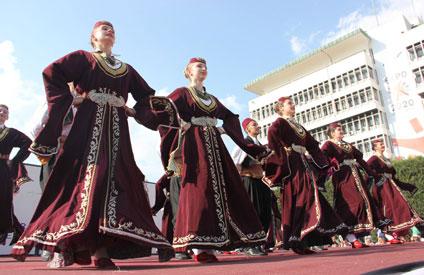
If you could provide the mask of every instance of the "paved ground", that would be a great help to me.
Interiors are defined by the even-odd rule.
[[[404,264],[415,264],[424,268],[424,243],[408,243],[410,244],[376,246],[364,249],[355,250],[350,248],[335,248],[307,256],[299,256],[290,251],[280,251],[272,253],[265,257],[249,257],[242,255],[218,255],[219,263],[204,265],[196,263],[191,260],[179,261],[173,260],[166,263],[157,263],[157,257],[142,258],[127,260],[115,261],[121,270],[115,271],[99,271],[90,266],[82,267],[75,265],[60,270],[51,270],[46,268],[46,263],[41,261],[39,257],[29,257],[25,263],[17,262],[9,257],[0,257],[0,274],[16,275],[27,274],[55,274],[60,272],[67,275],[76,274],[114,274],[118,273],[133,274],[147,274],[151,275],[162,274],[170,274],[174,275],[183,274],[194,274],[198,275],[219,274],[227,275],[238,274],[323,274],[327,275],[336,274],[361,274],[385,268],[392,268]],[[401,274],[399,273],[390,273],[386,270],[377,274]],[[423,269],[413,274],[424,274]]]

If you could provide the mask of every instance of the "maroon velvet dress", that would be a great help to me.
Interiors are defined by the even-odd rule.
[[[362,233],[366,234],[376,227],[385,227],[390,221],[383,218],[376,207],[367,187],[367,176],[375,174],[368,167],[366,163],[363,159],[363,154],[352,145],[343,141],[339,146],[331,141],[327,141],[321,148],[323,152],[329,159],[333,166],[332,181],[334,188],[334,208],[336,212],[349,227],[349,232],[357,234]],[[361,173],[360,169],[366,171],[366,173]]]
[[[278,118],[270,127],[268,131],[268,145],[275,153],[275,157],[270,159],[266,166],[266,176],[275,185],[283,185],[282,195],[281,193],[282,217],[283,245],[285,249],[326,244],[331,242],[331,236],[337,234],[343,234],[347,226],[340,220],[326,200],[318,190],[317,184],[318,176],[324,175],[328,165],[327,159],[320,150],[317,141],[300,125],[293,120]],[[305,149],[309,154],[310,158],[305,154]]]
[[[23,228],[14,214],[13,207],[13,192],[23,184],[31,180],[27,175],[27,172],[22,162],[28,157],[30,153],[28,149],[31,143],[31,139],[16,129],[4,127],[3,129],[0,129],[0,205],[0,239],[0,244],[3,243],[9,232],[15,232],[19,234],[22,232]],[[19,148],[19,150],[13,159],[8,163],[10,154],[13,148]]]
[[[418,224],[423,223],[423,221],[415,210],[411,207],[401,191],[401,189],[398,184],[400,182],[396,177],[396,172],[393,166],[388,159],[384,159],[377,156],[373,156],[366,162],[372,170],[379,175],[372,189],[372,194],[377,206],[384,217],[393,221],[387,228],[388,233],[395,232],[401,235],[407,234],[410,228]]]
[[[237,247],[258,245],[265,241],[266,235],[245,190],[238,172],[228,152],[217,128],[214,118],[222,120],[224,129],[237,145],[254,157],[266,153],[266,148],[261,146],[246,143],[243,137],[238,117],[227,109],[214,97],[209,95],[203,100],[193,89],[183,87],[177,89],[168,97],[176,108],[179,116],[183,121],[191,122],[191,126],[181,137],[180,143],[178,143],[179,131],[172,129],[162,135],[161,152],[163,165],[169,169],[169,161],[171,153],[175,153],[177,148],[181,148],[181,188],[173,242],[173,247],[178,251],[183,252],[190,248],[198,248],[228,250]],[[173,123],[168,121],[161,124],[169,125]]]
[[[44,250],[73,251],[86,249],[92,251],[101,246],[106,246],[109,254],[112,258],[127,258],[151,255],[151,247],[170,249],[170,245],[154,223],[144,184],[144,176],[136,165],[132,151],[127,119],[123,106],[130,92],[137,102],[139,115],[143,109],[148,110],[148,97],[155,93],[132,67],[117,60],[113,66],[107,63],[100,53],[92,53],[80,50],[69,54],[51,64],[43,71],[43,75],[49,111],[49,119],[29,149],[37,155],[48,156],[56,152],[64,118],[73,100],[67,82],[73,82],[79,94],[88,93],[88,97],[78,108],[68,137],[58,153],[56,162],[31,222],[13,249],[13,255],[22,261],[34,245]]]

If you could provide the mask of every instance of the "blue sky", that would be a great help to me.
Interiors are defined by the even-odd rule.
[[[404,13],[414,14],[414,10],[423,7],[424,0],[383,0],[327,1],[303,0],[293,1],[269,0],[255,1],[205,0],[107,1],[86,1],[78,0],[68,1],[26,0],[18,1],[6,0],[1,3],[2,14],[0,20],[0,101],[11,106],[11,118],[7,125],[20,129],[28,134],[39,117],[37,111],[44,100],[44,94],[41,77],[42,69],[56,59],[72,51],[79,49],[90,50],[89,35],[95,21],[105,19],[111,21],[115,27],[117,39],[114,51],[121,59],[130,64],[144,77],[147,82],[161,94],[166,94],[178,87],[186,85],[182,70],[190,57],[199,56],[207,58],[209,74],[206,84],[207,88],[242,118],[248,116],[247,102],[255,96],[242,88],[245,84],[311,50],[347,31],[358,26],[368,18],[376,16],[384,17],[387,11],[397,10]],[[159,157],[151,158],[151,154],[157,154],[150,148],[158,146],[157,134],[131,123],[132,140],[138,164],[150,180],[156,180],[161,173]]]

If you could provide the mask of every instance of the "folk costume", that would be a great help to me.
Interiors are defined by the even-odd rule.
[[[31,139],[21,132],[13,128],[9,128],[3,125],[0,128],[0,200],[1,204],[0,211],[0,244],[5,244],[8,233],[13,232],[14,236],[11,244],[17,241],[17,238],[20,236],[24,229],[18,220],[14,213],[13,206],[13,193],[18,191],[20,187],[25,183],[31,181],[24,166],[23,161],[28,157],[30,153],[28,149],[31,143]],[[9,156],[13,148],[19,148],[19,150],[13,159],[10,160]]]
[[[274,151],[275,155],[268,159],[266,166],[266,176],[271,185],[279,185],[283,187],[281,197],[282,215],[283,248],[287,249],[291,248],[301,254],[306,247],[327,244],[331,244],[331,236],[344,233],[346,226],[337,216],[327,201],[319,191],[317,183],[325,173],[329,165],[326,158],[319,149],[318,143],[309,133],[306,129],[290,117],[280,117],[273,122],[268,131],[268,146]],[[278,99],[282,102],[288,98]]]
[[[158,122],[157,127],[170,128],[162,136],[161,149],[162,161],[169,174],[176,173],[181,177],[181,188],[179,198],[179,204],[174,233],[173,246],[177,252],[184,252],[191,248],[205,249],[229,250],[240,247],[261,245],[265,240],[266,235],[244,188],[241,179],[220,135],[222,135],[217,127],[217,119],[222,120],[225,131],[240,147],[254,157],[264,155],[268,152],[265,147],[246,143],[243,138],[238,117],[230,111],[216,98],[205,91],[196,91],[193,86],[189,88],[183,87],[177,89],[166,98],[153,98],[152,103],[157,111]],[[185,131],[177,128],[190,122]]]
[[[349,233],[357,235],[366,235],[376,227],[383,227],[391,222],[382,217],[369,193],[367,179],[374,174],[363,159],[363,154],[352,145],[344,141],[336,143],[332,141],[326,141],[321,149],[332,164],[332,172],[330,173],[334,190],[334,208],[336,212],[340,217],[349,227]]]
[[[396,178],[396,172],[390,160],[383,156],[375,154],[367,162],[368,165],[378,176],[375,183],[372,188],[372,196],[378,208],[385,218],[389,219],[393,222],[386,227],[387,233],[397,233],[398,236],[404,235],[409,233],[409,229],[418,224],[423,223],[423,221],[416,211],[412,208],[401,191],[403,184],[400,180]]]
[[[262,177],[264,176],[261,164],[256,160],[237,147],[233,152],[232,157],[240,173],[245,188],[261,222],[263,228],[267,233],[270,226],[272,216],[271,197],[271,192],[272,192],[268,186],[262,182]],[[256,144],[261,145],[257,139],[247,135],[245,138],[245,142],[249,144]],[[243,120],[242,125],[245,130],[249,122],[254,121],[250,118]]]
[[[52,63],[43,71],[43,75],[49,111],[48,120],[30,147],[31,151],[40,156],[49,156],[57,154],[57,160],[30,224],[13,249],[13,256],[22,261],[34,245],[44,250],[68,251],[75,252],[82,250],[94,251],[99,247],[107,247],[108,255],[112,258],[131,258],[151,255],[151,247],[157,247],[160,251],[169,251],[170,245],[154,223],[150,207],[143,184],[144,176],[136,165],[132,151],[127,119],[124,107],[130,92],[136,101],[137,116],[144,118],[143,123],[148,126],[148,97],[155,92],[131,66],[113,57],[108,57],[102,52],[89,52],[81,50],[69,54]],[[58,139],[61,134],[63,120],[71,105],[73,99],[68,86],[68,82],[73,82],[77,93],[81,95],[86,94],[86,98],[78,107],[71,130],[61,149],[57,152]]]

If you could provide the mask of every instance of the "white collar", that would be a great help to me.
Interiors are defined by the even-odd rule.
[[[249,135],[248,136],[255,142],[253,143],[258,145],[259,143],[259,142],[257,138],[258,137],[254,137]]]
[[[5,128],[5,124],[0,124],[0,129],[4,129]]]

